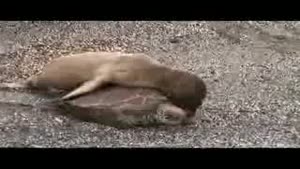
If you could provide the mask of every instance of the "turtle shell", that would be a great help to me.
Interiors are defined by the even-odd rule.
[[[76,117],[86,121],[92,121],[117,127],[139,126],[152,125],[150,124],[156,125],[175,124],[180,123],[179,121],[180,119],[175,115],[179,112],[182,112],[183,110],[170,103],[166,97],[161,94],[157,91],[152,89],[140,88],[125,87],[115,86],[111,86],[106,88],[98,90],[94,92],[63,103],[61,106],[65,110],[70,114]],[[174,116],[171,115],[174,113]]]

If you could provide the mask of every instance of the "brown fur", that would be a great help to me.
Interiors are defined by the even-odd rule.
[[[146,55],[141,53],[133,54],[128,54],[117,52],[88,52],[79,54],[62,57],[55,60],[50,64],[46,66],[42,73],[31,78],[26,81],[24,86],[33,88],[44,89],[53,89],[66,90],[71,91],[61,99],[66,100],[94,91],[106,84],[113,84],[137,87],[147,87],[157,89],[167,96],[168,96],[171,101],[185,109],[194,112],[201,104],[206,95],[206,87],[203,81],[195,75],[184,71],[176,70],[160,64]]]

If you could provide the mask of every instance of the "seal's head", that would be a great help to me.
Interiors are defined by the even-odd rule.
[[[194,115],[195,111],[203,104],[203,100],[204,100],[207,94],[207,89],[205,84],[203,80],[196,75],[188,72],[178,71],[179,70],[174,70],[174,78],[177,78],[172,83],[173,88],[169,98],[174,104],[188,111],[191,116]]]

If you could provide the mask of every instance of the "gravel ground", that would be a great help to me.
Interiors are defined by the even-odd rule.
[[[22,79],[40,71],[43,66],[52,59],[68,53],[75,53],[83,51],[111,51],[144,52],[164,63],[180,69],[184,69],[196,73],[205,80],[208,86],[209,94],[203,106],[197,113],[197,124],[185,127],[141,128],[121,130],[99,124],[84,122],[58,114],[53,111],[5,103],[3,98],[0,104],[0,147],[7,147],[300,147],[300,80],[300,22],[7,22],[1,21],[0,26],[0,82],[9,82]]]

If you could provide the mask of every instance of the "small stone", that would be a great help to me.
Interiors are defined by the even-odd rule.
[[[173,38],[168,41],[171,43],[179,43],[181,41],[177,38]]]
[[[55,122],[56,121],[60,123],[62,123],[64,121],[59,118],[55,118]]]

